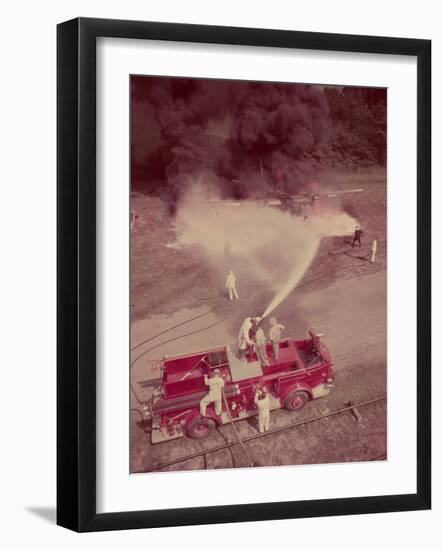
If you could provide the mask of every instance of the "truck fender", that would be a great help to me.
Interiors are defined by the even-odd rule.
[[[206,415],[204,416],[213,420],[217,426],[221,425],[221,421],[220,417],[216,416],[209,408],[206,411]],[[186,416],[186,421],[185,425],[187,428],[187,425],[195,419],[200,417],[200,411],[195,409],[190,415]]]
[[[206,413],[206,417],[211,418],[215,422],[217,426],[221,425],[221,419],[213,412],[211,410],[207,410]],[[199,416],[199,412],[198,415],[196,416]]]
[[[281,403],[284,403],[288,395],[294,391],[303,391],[307,393],[310,401],[313,398],[312,389],[311,387],[305,384],[301,383],[295,383],[293,384],[287,384],[287,386],[281,391],[280,395],[280,399]]]

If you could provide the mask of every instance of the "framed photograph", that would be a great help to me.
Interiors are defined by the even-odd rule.
[[[58,25],[58,173],[58,420],[57,523],[79,532],[429,509],[431,505],[431,380],[430,259],[431,43],[427,40],[259,29],[79,18]]]

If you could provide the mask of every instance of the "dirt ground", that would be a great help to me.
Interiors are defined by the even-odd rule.
[[[132,277],[131,296],[132,312],[131,345],[132,353],[131,384],[136,395],[132,394],[131,435],[131,471],[135,472],[201,450],[236,440],[231,425],[223,426],[205,441],[195,441],[185,438],[153,446],[140,421],[139,402],[150,398],[153,381],[158,378],[158,361],[161,357],[233,342],[244,317],[262,312],[269,302],[270,294],[250,291],[242,281],[238,280],[239,301],[229,302],[221,290],[224,283],[217,274],[210,272],[198,256],[166,246],[174,241],[175,235],[172,219],[160,199],[134,194],[131,206],[139,214],[132,234]],[[275,411],[271,417],[271,429],[326,414],[344,407],[345,402],[359,403],[386,395],[386,189],[385,170],[367,173],[334,175],[334,189],[364,187],[364,192],[333,199],[360,222],[363,229],[362,247],[352,249],[347,238],[324,238],[318,254],[300,284],[274,313],[286,325],[285,336],[302,338],[310,326],[323,333],[334,360],[335,388],[329,396],[310,402],[301,412]],[[349,411],[249,442],[247,446],[256,465],[306,464],[387,459],[387,408],[385,400],[361,408],[363,422],[359,424]],[[174,470],[240,467],[248,466],[246,457],[240,446],[167,467]],[[235,423],[241,436],[246,437],[257,433],[256,419]],[[366,258],[375,237],[378,243],[376,262],[372,265]]]

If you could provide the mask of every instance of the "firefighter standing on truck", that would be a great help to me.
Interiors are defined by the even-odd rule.
[[[257,328],[257,324],[261,321],[261,317],[249,317],[244,320],[241,326],[238,337],[238,356],[241,360],[245,361],[247,352],[253,345],[254,336],[256,332]]]
[[[259,432],[261,433],[265,432],[269,430],[270,416],[270,400],[268,395],[266,391],[257,388],[255,392],[255,396],[254,401],[258,409],[258,418]]]
[[[275,361],[278,361],[279,357],[279,346],[281,338],[281,333],[285,328],[285,326],[277,322],[277,320],[275,317],[271,317],[269,321],[270,325],[269,336],[272,345],[274,356]]]
[[[255,343],[255,348],[258,359],[260,362],[261,366],[269,366],[270,364],[267,356],[266,345],[266,338],[263,329],[260,327],[258,327],[254,337]]]
[[[204,417],[206,414],[206,410],[207,406],[211,403],[215,403],[215,414],[219,416],[222,410],[222,391],[225,384],[223,379],[220,373],[220,370],[216,368],[213,372],[213,377],[209,378],[206,374],[204,377],[205,384],[209,386],[209,392],[200,402],[200,414]]]

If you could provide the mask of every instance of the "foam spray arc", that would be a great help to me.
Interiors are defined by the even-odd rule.
[[[289,278],[276,294],[265,311],[262,315],[262,319],[270,314],[281,302],[285,300],[290,293],[295,289],[306,272],[317,253],[321,238],[319,237],[316,239],[312,239],[308,244],[304,250],[304,254],[292,272]]]
[[[316,219],[308,223],[310,231],[310,238],[304,241],[305,245],[301,255],[298,255],[298,260],[297,264],[291,273],[288,279],[278,291],[262,315],[262,319],[269,315],[276,307],[282,303],[297,286],[309,268],[319,248],[322,237],[344,236],[352,234],[357,224],[356,220],[343,212],[330,212],[329,215]]]

